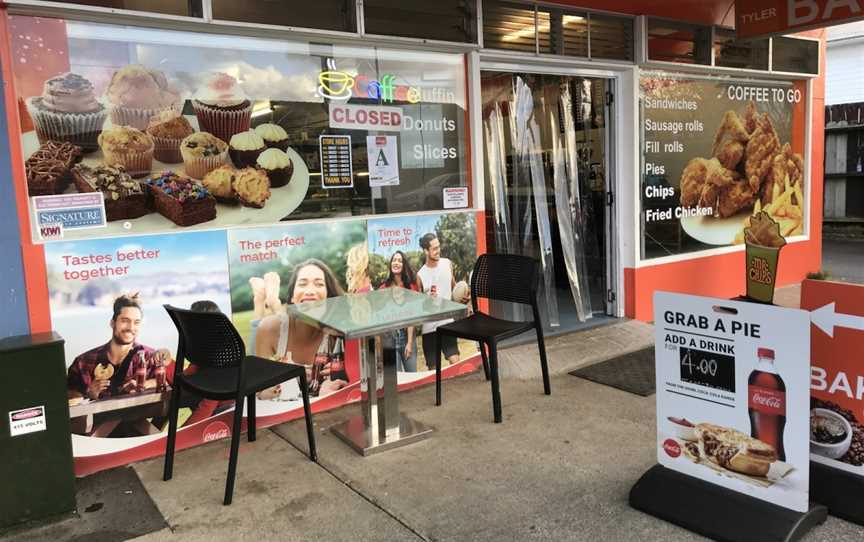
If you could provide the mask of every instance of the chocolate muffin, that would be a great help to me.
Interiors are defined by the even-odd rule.
[[[239,168],[254,166],[258,157],[266,148],[264,141],[253,129],[232,135],[229,144],[229,154],[234,165]]]
[[[293,163],[289,156],[281,150],[276,148],[270,148],[261,153],[257,160],[257,166],[265,172],[269,178],[271,187],[276,188],[284,186],[288,184],[292,177],[294,168]]]

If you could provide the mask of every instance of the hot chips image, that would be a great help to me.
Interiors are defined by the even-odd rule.
[[[764,211],[761,211],[749,218],[749,224],[743,231],[745,243],[765,247],[779,248],[785,245],[786,241],[780,230],[780,224],[774,221],[769,214]]]

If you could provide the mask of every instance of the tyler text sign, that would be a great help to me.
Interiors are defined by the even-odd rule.
[[[661,292],[656,292],[654,301],[657,401],[658,461],[667,468],[797,511],[808,510],[809,452],[807,438],[809,384],[809,315],[806,311],[749,303]]]
[[[736,30],[738,38],[751,38],[792,33],[808,29],[825,27],[850,22],[864,17],[864,1],[860,0],[749,0],[751,1],[736,3]]]

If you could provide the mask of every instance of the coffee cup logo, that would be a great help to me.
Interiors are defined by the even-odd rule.
[[[319,73],[318,79],[319,83],[318,90],[318,95],[332,100],[345,101],[351,98],[352,94],[352,90],[355,84],[355,78],[348,73],[336,70],[335,62],[332,58],[327,60],[328,69]]]

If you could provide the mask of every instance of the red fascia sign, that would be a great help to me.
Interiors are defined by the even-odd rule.
[[[737,37],[743,39],[756,38],[787,34],[815,28],[821,28],[845,23],[864,18],[864,0],[753,0],[746,2],[736,2],[736,29]]]

